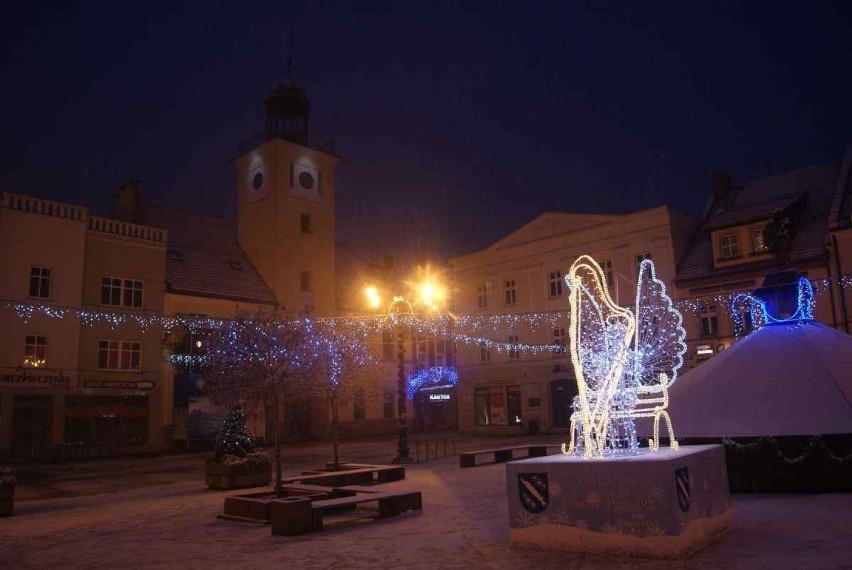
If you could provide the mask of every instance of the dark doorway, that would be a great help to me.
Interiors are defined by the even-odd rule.
[[[570,424],[570,418],[572,411],[572,405],[574,397],[578,393],[575,380],[561,379],[550,382],[550,388],[551,410],[551,425],[555,428],[569,428]]]
[[[448,386],[438,389],[422,390],[415,395],[414,402],[414,413],[413,430],[419,432],[427,432],[457,430],[458,422],[457,391],[455,387]]]
[[[52,397],[47,395],[15,395],[12,423],[12,458],[25,460],[44,459],[49,457],[52,440]]]

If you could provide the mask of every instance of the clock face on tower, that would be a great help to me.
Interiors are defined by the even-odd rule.
[[[297,197],[317,202],[321,201],[321,183],[319,171],[313,167],[297,163],[293,163],[291,169],[291,194]]]
[[[249,171],[248,174],[246,188],[246,202],[252,202],[264,198],[267,194],[267,172],[265,166],[259,166]]]
[[[304,190],[312,190],[314,186],[314,178],[312,174],[304,170],[299,176],[299,186]]]

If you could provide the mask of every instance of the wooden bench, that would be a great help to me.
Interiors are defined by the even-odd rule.
[[[480,455],[492,455],[493,461],[478,465],[507,462],[516,459],[547,456],[547,445],[537,444],[535,445],[526,445],[474,451],[462,452],[459,456],[461,468],[473,467],[478,466],[476,462],[476,457]],[[515,451],[526,450],[526,455],[519,457],[515,457]]]
[[[315,470],[303,472],[300,476],[291,477],[281,480],[285,483],[294,483],[313,484],[331,487],[336,487],[350,485],[361,485],[375,482],[384,483],[405,479],[405,468],[401,466],[359,466],[358,468],[327,472]]]
[[[374,502],[378,504],[377,518],[384,518],[398,515],[411,510],[422,510],[422,496],[419,490],[409,492],[386,492],[366,493],[354,496],[319,500],[297,497],[285,498],[273,501],[271,507],[271,531],[272,535],[294,536],[324,530],[323,518],[325,513],[343,510],[350,510],[359,504]]]

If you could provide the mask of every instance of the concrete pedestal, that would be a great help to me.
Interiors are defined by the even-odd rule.
[[[729,530],[733,524],[723,446],[718,445],[684,446],[676,452],[666,448],[654,453],[644,448],[637,456],[611,458],[587,459],[562,454],[513,462],[506,465],[511,539],[513,543],[521,543],[543,548],[598,554],[679,558],[690,554]]]

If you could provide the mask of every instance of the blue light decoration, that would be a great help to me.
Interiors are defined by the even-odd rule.
[[[749,333],[751,328],[759,328],[766,325],[781,324],[789,324],[813,320],[814,290],[809,280],[801,276],[797,283],[797,302],[795,312],[788,317],[784,318],[777,316],[770,312],[765,301],[750,293],[740,293],[733,297],[730,307],[734,322],[734,336],[738,338]],[[752,327],[746,327],[743,318],[746,314],[751,315]]]
[[[423,369],[407,377],[406,398],[411,401],[420,389],[432,389],[448,387],[456,387],[459,381],[458,374],[454,366],[437,366]]]

